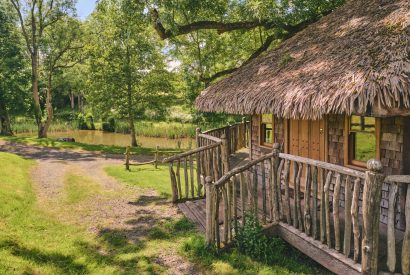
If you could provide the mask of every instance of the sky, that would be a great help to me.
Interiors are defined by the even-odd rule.
[[[87,16],[91,14],[95,7],[95,0],[78,0],[77,7],[77,13],[81,20],[84,20]]]

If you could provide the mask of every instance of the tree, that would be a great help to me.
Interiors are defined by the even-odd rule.
[[[41,52],[43,56],[43,63],[45,76],[47,85],[46,91],[46,111],[47,115],[42,124],[41,127],[39,136],[43,137],[47,137],[47,132],[53,119],[53,107],[52,103],[53,89],[53,76],[59,71],[65,69],[74,67],[82,58],[75,52],[83,47],[79,38],[81,35],[81,25],[79,21],[73,18],[67,17],[56,22],[54,26],[46,31],[44,37],[44,42],[41,48]]]
[[[156,38],[148,28],[149,22],[144,11],[144,6],[140,1],[126,0],[101,0],[88,23],[88,29],[91,34],[88,45],[90,78],[92,86],[87,98],[89,102],[101,112],[108,113],[115,111],[119,116],[128,119],[131,141],[131,146],[137,146],[134,122],[136,115],[136,110],[144,108],[154,98],[158,102],[169,93],[171,87],[167,84],[170,74],[164,69],[165,65]]]
[[[10,119],[10,112],[14,113],[19,112],[25,112],[27,105],[24,103],[27,95],[26,91],[28,82],[28,76],[23,47],[15,25],[15,19],[10,11],[10,7],[6,3],[0,2],[0,135],[13,135]]]
[[[26,49],[31,59],[31,79],[33,102],[34,114],[38,128],[38,138],[46,137],[48,127],[51,122],[49,113],[44,119],[43,114],[52,110],[51,94],[46,100],[46,111],[43,110],[40,100],[39,84],[40,76],[40,68],[43,57],[41,49],[47,48],[44,44],[47,39],[45,39],[46,31],[54,28],[59,22],[75,15],[75,7],[74,9],[75,0],[9,0],[17,14],[20,24],[21,31],[26,44]],[[61,27],[60,30],[65,31]]]
[[[188,0],[172,1],[152,0],[147,7],[150,11],[152,23],[159,37],[166,39],[173,45],[171,53],[178,59],[182,61],[182,69],[187,75],[188,98],[195,98],[199,91],[215,80],[230,74],[271,48],[277,46],[284,41],[331,12],[343,3],[343,0],[315,0],[311,1],[301,0],[284,1],[280,0],[269,1],[265,0],[230,1],[216,0]]]

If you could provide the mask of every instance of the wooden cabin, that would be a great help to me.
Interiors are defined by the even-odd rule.
[[[249,209],[259,217],[261,222],[294,246],[335,273],[344,274],[376,274],[380,271],[410,274],[410,3],[406,0],[347,0],[344,5],[284,42],[280,46],[253,60],[230,75],[205,89],[196,100],[197,109],[206,112],[218,112],[249,116],[250,123],[197,134],[197,149],[168,159],[174,202],[188,201],[180,206],[186,215],[202,225],[209,244],[227,243],[234,238],[238,225],[244,222],[244,213]],[[249,147],[249,162],[234,166],[229,160],[237,150],[237,140]],[[192,168],[197,161],[196,186]],[[181,174],[185,175],[185,189],[182,183]],[[249,142],[240,141],[249,135]]]
[[[256,159],[262,155],[271,152],[273,143],[279,143],[283,152],[290,154],[343,166],[362,171],[366,169],[366,162],[370,159],[381,160],[385,175],[410,175],[410,3],[406,1],[359,0],[349,1],[343,6],[283,43],[277,48],[258,58],[231,75],[206,89],[196,100],[196,105],[200,111],[247,115],[251,116],[251,159]],[[381,222],[387,222],[388,189],[384,185],[381,218]],[[404,228],[404,215],[397,215],[397,228]],[[399,194],[403,199],[407,193],[403,189]],[[399,207],[404,210],[404,204]]]

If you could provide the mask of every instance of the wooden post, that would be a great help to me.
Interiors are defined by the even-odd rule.
[[[272,191],[271,193],[273,197],[272,201],[273,203],[273,223],[275,224],[279,223],[280,217],[279,209],[280,189],[280,178],[278,174],[278,169],[280,161],[279,159],[280,149],[279,151],[280,145],[279,143],[275,143],[274,145],[273,143],[273,156],[271,174],[272,172]]]
[[[244,136],[242,136],[243,138],[242,142],[243,146],[241,147],[246,148],[247,146],[247,132],[246,125],[247,127],[246,122],[246,117],[242,117],[243,131],[242,135]]]
[[[382,173],[383,166],[380,161],[372,159],[367,162],[368,171],[366,171],[364,188],[363,191],[363,228],[362,251],[362,274],[378,274],[378,256],[379,234],[380,209],[381,197],[381,191],[385,176]]]
[[[130,164],[129,166],[130,158],[130,147],[128,146],[126,147],[125,158],[125,162],[126,170],[129,171],[130,171]]]
[[[175,172],[173,170],[173,162],[169,162],[169,170],[171,182],[172,194],[172,202],[175,203],[177,202],[178,198],[178,191],[176,179]]]
[[[158,165],[159,151],[159,147],[157,144],[156,148],[155,157],[154,164],[156,170]]]
[[[402,255],[402,273],[406,275],[410,274],[410,185],[408,185],[407,190],[405,209],[406,228],[405,233],[403,238]]]
[[[202,163],[201,153],[199,152],[197,153],[196,154],[196,164],[197,182],[197,193],[198,197],[201,197],[201,187],[202,189],[201,182],[201,173]],[[201,129],[200,128],[196,128],[196,147],[199,148],[200,146],[200,141],[199,134],[201,133]]]
[[[215,207],[214,203],[212,199],[213,198],[212,191],[213,186],[212,185],[212,178],[208,175],[205,180],[205,184],[206,202],[206,243],[209,247],[209,245],[213,245],[215,241],[214,237],[212,233],[214,231],[213,214],[213,208]]]
[[[222,142],[221,149],[221,153],[223,168],[223,174],[225,174],[229,172],[230,171],[229,156],[229,145],[227,137],[225,134],[222,134],[221,138]]]

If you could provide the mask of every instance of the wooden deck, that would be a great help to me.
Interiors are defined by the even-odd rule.
[[[313,259],[325,267],[334,272],[340,274],[360,274],[361,268],[359,264],[350,259],[345,257],[333,248],[329,248],[325,245],[302,232],[285,223],[281,222],[275,226],[268,224],[266,225],[267,231],[282,238],[308,256],[315,255]],[[177,204],[179,208],[185,216],[195,224],[199,231],[205,232],[206,220],[205,206],[206,202],[205,199],[200,199],[196,200],[188,200]],[[386,262],[387,258],[387,226],[380,223],[380,230],[379,263],[379,270],[383,271],[387,270]],[[230,162],[232,168],[242,165],[248,161],[248,155],[246,151],[243,151],[234,156],[231,156]],[[396,251],[400,250],[402,246],[403,232],[398,230],[396,232]],[[340,213],[340,225],[342,240],[344,233],[344,218],[342,207]],[[237,212],[241,214],[238,198]],[[397,267],[401,266],[400,260],[398,257]],[[352,238],[351,253],[353,255],[353,240]],[[260,204],[258,213],[263,213]],[[332,235],[332,245],[336,243]],[[220,219],[221,229],[222,230],[223,221]],[[223,212],[223,204],[219,209]],[[291,205],[293,208],[293,198]],[[222,213],[219,217],[223,217]],[[331,225],[333,228],[333,220]]]

